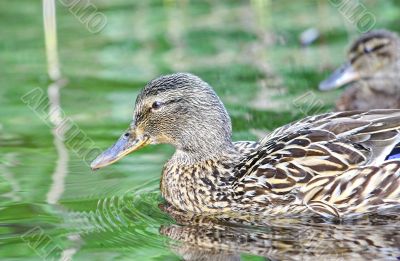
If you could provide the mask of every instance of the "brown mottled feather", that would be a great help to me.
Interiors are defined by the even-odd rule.
[[[345,217],[350,217],[368,213],[375,213],[393,207],[399,206],[400,202],[400,161],[388,161],[378,167],[376,166],[369,166],[351,169],[343,173],[329,176],[317,176],[300,189],[299,199],[311,210],[323,216],[340,218]]]
[[[239,203],[237,209],[246,209],[248,202],[253,202],[252,208],[270,213],[281,209],[282,203],[298,205],[293,211],[305,212],[304,203],[297,200],[299,189],[311,186],[310,182],[316,177],[326,181],[325,186],[332,185],[336,176],[344,178],[351,173],[357,173],[370,168],[376,170],[376,178],[385,179],[395,175],[396,169],[387,170],[388,164],[383,162],[388,154],[400,140],[400,111],[395,110],[389,111],[376,110],[368,112],[341,112],[309,117],[281,128],[272,133],[260,142],[260,147],[243,160],[239,168],[240,178],[233,184]],[[371,212],[371,209],[381,209],[388,205],[383,203],[388,195],[381,193],[376,195],[376,199],[382,197],[382,206],[368,209],[361,204],[355,204],[352,200],[346,208],[346,204],[342,205],[343,209],[338,209],[339,216],[351,213]],[[311,208],[309,203],[305,204],[311,209],[317,213],[321,213],[324,202],[320,201]],[[377,205],[379,200],[372,201],[366,200],[363,204]],[[325,209],[335,205],[335,201],[329,203]],[[397,200],[394,204],[400,204],[400,198],[397,193]],[[370,188],[365,185],[358,188],[361,190]],[[362,199],[354,195],[357,201]],[[259,193],[260,188],[265,193]],[[350,179],[349,186],[353,183]]]

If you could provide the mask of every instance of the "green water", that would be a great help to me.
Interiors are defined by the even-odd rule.
[[[169,0],[162,1],[94,0],[90,1],[107,17],[107,25],[100,33],[92,34],[69,9],[58,2],[57,11],[59,47],[62,72],[68,83],[62,88],[51,87],[47,74],[41,1],[24,0],[12,1],[1,0],[0,6],[0,260],[177,260],[240,260],[323,259],[396,259],[400,254],[399,224],[389,219],[362,220],[348,224],[331,224],[319,221],[269,220],[260,226],[231,226],[224,224],[214,227],[179,224],[157,206],[163,202],[157,187],[163,163],[173,154],[173,148],[166,146],[148,147],[127,157],[116,164],[94,173],[87,164],[92,149],[105,148],[114,142],[130,122],[135,96],[147,81],[161,74],[179,71],[189,71],[198,75],[211,84],[224,101],[232,118],[235,140],[254,140],[279,126],[312,113],[329,111],[341,91],[319,94],[315,86],[342,62],[349,40],[357,34],[357,27],[327,1],[211,1]],[[376,27],[400,31],[400,5],[394,1],[361,1],[376,18]],[[299,33],[311,27],[319,28],[320,39],[309,47],[301,47],[298,41]],[[61,113],[61,121],[74,125],[79,134],[75,136],[58,125],[51,106]]]

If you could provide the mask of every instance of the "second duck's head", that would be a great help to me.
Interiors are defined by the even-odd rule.
[[[319,89],[323,91],[334,89],[342,86],[354,81],[365,79],[365,80],[379,77],[382,78],[388,78],[398,73],[398,66],[397,62],[400,62],[400,39],[395,33],[384,30],[375,30],[363,35],[354,42],[349,49],[347,57],[347,62],[334,71],[328,78],[320,83]]]
[[[97,169],[111,164],[129,153],[149,144],[159,144],[164,143],[173,145],[178,152],[190,159],[197,160],[208,158],[232,146],[231,137],[231,122],[228,114],[220,99],[209,85],[198,77],[187,73],[178,73],[160,77],[151,81],[145,86],[137,97],[134,109],[133,120],[127,130],[123,133],[115,144],[100,155],[92,162],[91,167]]]

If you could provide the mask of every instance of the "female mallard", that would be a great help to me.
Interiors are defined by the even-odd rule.
[[[113,163],[129,153],[149,144],[169,143],[176,148],[176,152],[164,167],[161,182],[162,196],[176,209],[193,213],[208,214],[235,213],[241,215],[302,215],[315,213],[332,217],[344,217],[377,212],[400,205],[400,160],[393,159],[393,152],[400,141],[400,110],[378,110],[366,112],[338,112],[309,117],[277,129],[259,142],[242,141],[231,142],[231,121],[223,104],[211,87],[199,78],[191,74],[180,73],[161,77],[148,83],[137,97],[132,124],[114,145],[101,154],[92,162],[91,167],[97,169]]]
[[[320,83],[319,89],[324,91],[340,87],[353,81],[353,83],[341,96],[336,104],[336,110],[340,111],[351,110],[390,109],[400,108],[400,38],[394,33],[384,30],[376,30],[363,35],[353,43],[348,52],[348,61],[334,72],[329,78]]]

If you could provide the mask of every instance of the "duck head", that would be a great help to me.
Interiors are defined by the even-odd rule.
[[[391,77],[390,72],[398,70],[393,66],[400,58],[400,40],[396,34],[385,30],[376,30],[365,34],[356,40],[351,46],[348,52],[347,62],[334,71],[328,78],[319,84],[319,88],[321,91],[325,91],[338,88],[351,82],[363,79],[368,79],[376,77]]]
[[[126,155],[149,144],[159,144],[163,143],[173,145],[177,151],[175,155],[179,154],[183,158],[194,161],[209,158],[223,150],[232,147],[231,136],[231,122],[228,114],[220,99],[209,85],[198,77],[187,73],[178,73],[160,77],[151,81],[145,86],[137,97],[134,109],[133,119],[128,128],[113,145],[98,156],[91,164],[91,169],[98,169],[114,163]]]

